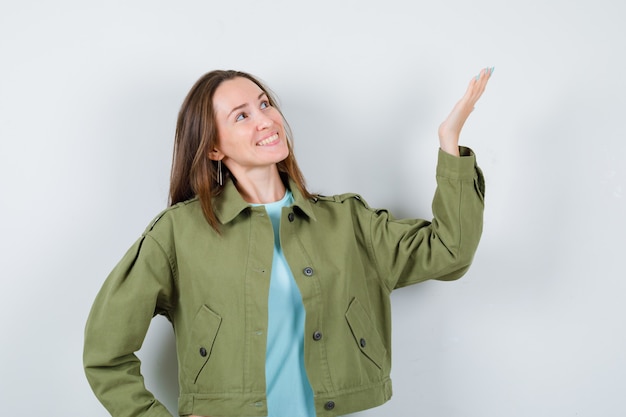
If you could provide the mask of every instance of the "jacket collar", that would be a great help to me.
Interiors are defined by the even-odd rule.
[[[221,225],[228,223],[234,219],[251,205],[242,198],[233,181],[230,177],[226,182],[222,193],[216,197],[213,202],[216,216]],[[294,200],[293,206],[299,208],[294,212],[301,213],[316,221],[312,205],[312,201],[304,197],[299,190],[295,182],[289,179],[289,189],[291,190]]]

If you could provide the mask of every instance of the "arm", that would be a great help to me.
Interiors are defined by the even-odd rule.
[[[370,248],[380,276],[388,290],[401,287],[430,279],[450,280],[459,278],[468,270],[479,242],[482,231],[484,203],[484,179],[471,149],[458,146],[461,129],[484,90],[493,69],[483,69],[479,75],[471,80],[466,92],[439,128],[440,149],[437,170],[437,188],[432,202],[433,218],[431,222],[419,219],[396,220],[386,211],[379,210],[371,218]]]
[[[95,394],[113,417],[172,417],[167,410],[145,387],[143,377],[140,371],[140,361],[134,353],[140,349],[152,318],[158,312],[169,310],[173,291],[171,266],[161,247],[149,236],[143,236],[129,250],[109,276],[95,299],[86,325],[83,358],[86,376]]]
[[[476,165],[474,155],[470,149],[460,147],[461,158],[439,150],[437,170],[437,187],[432,203],[433,218],[431,222],[420,219],[395,219],[385,209],[371,213],[369,245],[371,257],[375,262],[377,272],[388,291],[430,279],[443,280],[451,280],[458,279],[466,273],[472,261],[482,233],[484,202],[484,182],[481,171]]]

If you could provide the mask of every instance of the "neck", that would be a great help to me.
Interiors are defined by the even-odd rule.
[[[279,175],[276,165],[273,165],[270,169],[248,172],[243,175],[235,175],[237,188],[242,197],[246,202],[254,204],[267,204],[281,200],[285,196],[286,189]]]

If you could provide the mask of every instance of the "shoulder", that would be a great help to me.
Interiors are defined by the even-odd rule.
[[[147,226],[143,234],[143,235],[154,234],[160,234],[166,230],[170,230],[175,227],[181,227],[188,223],[195,223],[199,220],[206,222],[202,213],[199,201],[196,197],[192,199],[178,203],[163,210],[154,217]]]
[[[324,211],[334,213],[334,214],[341,213],[349,214],[353,216],[369,216],[378,211],[370,207],[365,199],[360,194],[354,193],[344,193],[329,196],[323,195],[318,195],[315,197],[313,206],[317,207],[318,211]]]
[[[369,209],[370,208],[366,201],[360,194],[354,193],[343,193],[329,196],[321,195],[317,195],[313,198],[314,203],[323,205],[327,204],[331,205],[338,204],[346,205],[344,204],[355,204]]]

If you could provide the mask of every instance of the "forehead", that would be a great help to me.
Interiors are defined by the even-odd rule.
[[[228,114],[234,108],[245,104],[249,104],[258,101],[259,95],[264,92],[259,86],[247,78],[242,77],[239,77],[222,82],[215,91],[213,98],[213,104],[216,112]]]

